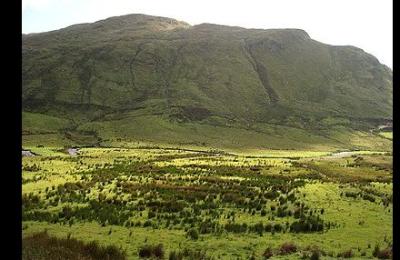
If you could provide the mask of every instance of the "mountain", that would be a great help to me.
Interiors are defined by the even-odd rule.
[[[298,29],[251,29],[211,24],[192,25],[169,18],[133,14],[110,18],[93,23],[73,25],[63,29],[42,33],[24,34],[22,38],[22,95],[24,144],[47,142],[75,144],[104,144],[120,140],[129,140],[159,143],[220,147],[303,149],[311,147],[350,148],[390,147],[390,141],[370,131],[375,128],[392,120],[392,71],[371,55],[354,46],[332,46],[313,40],[305,31]]]

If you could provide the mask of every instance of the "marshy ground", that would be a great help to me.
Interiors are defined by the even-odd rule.
[[[89,242],[94,240],[104,246],[115,246],[126,253],[127,259],[137,259],[141,257],[163,257],[167,259],[262,259],[270,257],[274,259],[307,259],[318,254],[322,259],[351,256],[357,258],[372,258],[378,254],[390,256],[392,241],[392,156],[391,152],[364,151],[336,154],[328,152],[279,150],[230,153],[214,150],[188,150],[175,148],[139,147],[128,148],[81,148],[74,157],[57,147],[23,147],[37,155],[23,158],[22,173],[23,189],[23,236],[27,239],[33,234],[46,230],[49,235],[61,238],[67,237]],[[31,247],[23,247],[25,256],[29,255]]]

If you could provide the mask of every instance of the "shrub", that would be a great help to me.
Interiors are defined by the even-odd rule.
[[[278,207],[277,212],[278,213],[276,213],[278,217],[283,217],[287,216],[287,212],[284,207]]]
[[[252,229],[253,229],[253,231],[257,233],[261,236],[262,236],[264,231],[264,227],[262,222],[258,222],[260,223],[255,224]]]
[[[378,254],[380,250],[380,248],[378,244],[376,244],[372,253],[373,256],[376,257],[377,257]]]
[[[268,259],[272,257],[273,255],[272,249],[269,247],[266,249],[265,250],[262,255],[264,259]]]
[[[159,259],[162,259],[164,256],[164,251],[163,246],[162,244],[158,244],[154,249],[153,252],[155,257]]]
[[[358,193],[354,192],[346,191],[345,194],[346,197],[357,198],[358,197]]]
[[[149,220],[148,220],[143,223],[143,227],[148,227],[152,225],[152,222]]]
[[[241,224],[231,223],[226,223],[224,227],[227,232],[239,233],[243,233],[247,231],[247,224],[245,223]]]
[[[38,255],[40,255],[40,259],[105,259],[126,260],[126,254],[115,246],[101,246],[95,241],[85,243],[74,238],[62,238],[52,237],[47,234],[47,232],[42,232],[40,233],[36,233],[28,237],[23,238],[22,243],[22,259],[38,259]]]
[[[372,255],[380,259],[391,259],[392,257],[392,249],[391,247],[385,248],[387,249],[380,250],[379,246],[377,245],[376,245],[373,251]]]
[[[190,239],[195,240],[197,240],[199,236],[198,231],[194,228],[192,228],[187,231],[187,235]]]
[[[274,231],[279,232],[281,232],[283,228],[282,228],[281,224],[278,223],[274,225]]]
[[[154,218],[156,215],[157,214],[153,211],[149,211],[148,214],[148,219]]]
[[[260,213],[262,217],[263,216],[266,216],[267,212],[265,209],[262,209]]]
[[[139,250],[138,255],[139,253],[139,257],[144,258],[150,258],[152,255],[152,247],[148,245],[144,245],[146,246],[142,246]]]
[[[284,255],[293,253],[297,251],[297,246],[291,242],[286,242],[282,244],[279,249],[279,253],[280,255]]]
[[[345,258],[349,258],[353,257],[354,254],[353,253],[351,249],[350,249],[348,250],[347,250],[338,254],[337,256],[340,257]]]
[[[199,226],[199,230],[200,234],[212,233],[213,230],[215,225],[213,222],[209,221],[202,221]]]
[[[371,202],[375,202],[375,197],[369,194],[363,194],[362,198],[365,200],[367,200]]]
[[[313,251],[310,257],[310,260],[319,260],[320,258],[320,252],[317,250],[313,250]]]
[[[164,251],[162,243],[157,245],[145,245],[140,248],[138,253],[140,258],[150,258],[163,259],[164,257]]]
[[[382,259],[392,259],[392,248],[388,247],[388,248],[382,250],[378,252],[377,257],[377,258]]]
[[[182,260],[183,258],[183,256],[181,252],[179,252],[171,251],[169,254],[169,255],[168,259],[171,260]]]
[[[293,217],[296,218],[300,218],[301,216],[301,209],[300,208],[296,208],[293,213]]]
[[[272,224],[268,223],[264,226],[265,231],[267,232],[271,232],[272,230]]]
[[[303,219],[301,219],[298,221],[293,222],[290,227],[290,231],[295,233],[302,232],[314,232],[323,231],[324,224],[323,220],[318,217],[314,216],[308,216],[307,218]]]

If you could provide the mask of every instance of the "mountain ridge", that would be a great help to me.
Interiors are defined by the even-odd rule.
[[[205,23],[193,25],[170,18],[134,14],[108,18],[92,23],[70,26],[60,30],[23,36],[23,111],[59,117],[77,122],[76,129],[90,129],[98,134],[106,118],[131,118],[139,121],[149,116],[158,121],[173,125],[169,129],[187,124],[242,128],[252,131],[258,127],[269,128],[274,125],[297,128],[315,135],[327,135],[323,131],[329,132],[329,126],[321,122],[328,120],[345,121],[338,125],[350,131],[365,131],[376,126],[375,121],[391,120],[392,116],[392,71],[373,56],[356,47],[327,45],[314,40],[302,29],[250,29]],[[136,129],[130,129],[136,134],[128,133],[121,134],[133,138],[137,136]],[[119,129],[106,133],[118,136]],[[191,130],[184,125],[185,132]],[[155,137],[150,133],[149,139]]]

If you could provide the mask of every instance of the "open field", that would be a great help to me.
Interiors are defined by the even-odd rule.
[[[331,152],[301,151],[254,151],[250,153],[230,153],[213,150],[200,150],[147,147],[125,148],[81,148],[78,156],[71,156],[61,147],[27,147],[23,147],[37,155],[23,158],[22,172],[23,186],[23,237],[46,230],[51,235],[64,238],[68,236],[84,241],[97,240],[102,246],[113,245],[125,251],[128,259],[138,259],[140,253],[146,252],[145,246],[162,244],[165,259],[179,259],[179,252],[186,252],[186,259],[207,259],[203,256],[216,259],[248,259],[252,256],[261,259],[270,252],[274,259],[308,259],[313,254],[321,255],[321,259],[328,259],[342,253],[359,258],[371,258],[376,245],[383,253],[392,243],[392,158],[391,152],[357,151],[348,156],[337,156]]]
[[[393,139],[393,132],[389,131],[391,132],[385,131],[386,132],[383,131],[379,133],[380,135],[384,137],[389,139]]]

